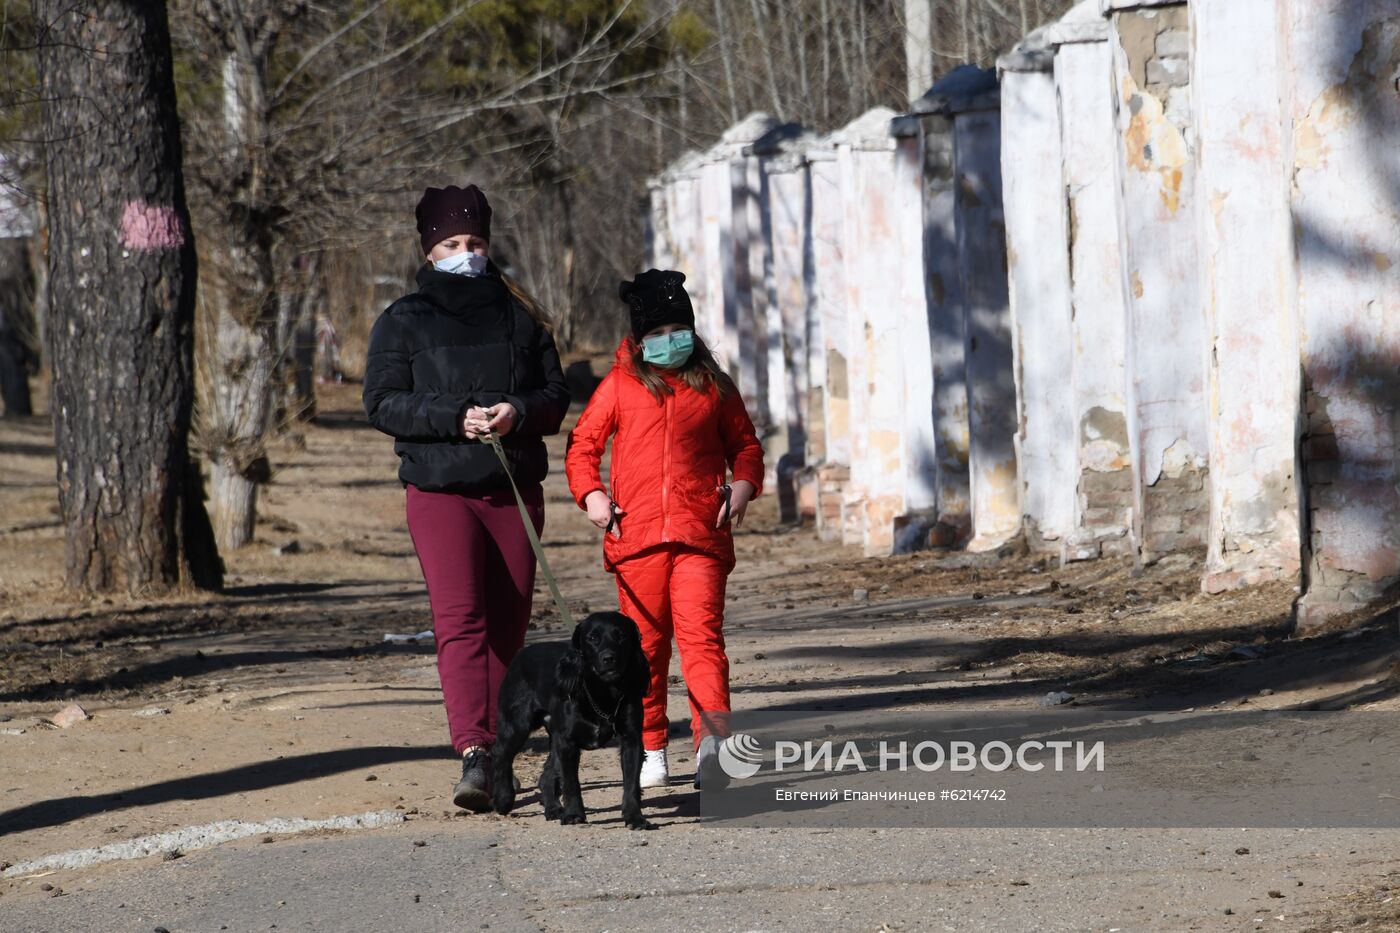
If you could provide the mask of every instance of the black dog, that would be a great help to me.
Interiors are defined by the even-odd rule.
[[[519,652],[506,673],[499,693],[497,737],[493,752],[493,810],[507,815],[515,804],[512,763],[532,731],[544,724],[550,736],[550,752],[538,783],[546,819],[559,819],[562,824],[586,823],[578,776],[581,749],[599,749],[618,737],[623,783],[622,817],[629,829],[655,829],[641,813],[640,774],[642,755],[642,701],[649,685],[650,672],[635,622],[618,612],[592,613],[574,628],[571,644],[556,642],[528,645]]]

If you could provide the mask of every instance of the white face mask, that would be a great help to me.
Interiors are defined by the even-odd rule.
[[[434,268],[439,271],[449,273],[476,276],[486,273],[488,260],[486,256],[473,251],[464,251],[434,262]]]

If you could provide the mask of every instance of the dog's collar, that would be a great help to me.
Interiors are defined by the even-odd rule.
[[[609,724],[612,728],[616,729],[616,718],[620,713],[621,707],[626,698],[625,694],[619,697],[617,705],[611,717],[605,715],[594,700],[588,687],[586,675],[580,679],[584,695],[595,714]]]

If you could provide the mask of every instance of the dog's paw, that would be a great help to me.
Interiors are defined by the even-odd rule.
[[[658,829],[657,824],[653,823],[641,816],[631,817],[625,819],[625,824],[629,830],[654,830]]]
[[[544,812],[544,816],[547,821],[555,821],[560,819],[562,814],[562,808],[555,807],[557,808],[546,808]]]
[[[561,825],[572,825],[585,824],[587,821],[586,814],[580,811],[573,812],[565,810],[560,817],[560,821]]]

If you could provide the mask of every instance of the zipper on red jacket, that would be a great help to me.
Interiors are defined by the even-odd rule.
[[[670,517],[668,504],[669,490],[669,471],[671,456],[672,414],[675,395],[674,391],[664,397],[665,424],[663,442],[662,508],[663,522],[661,537],[661,542],[669,542],[669,521]]]

